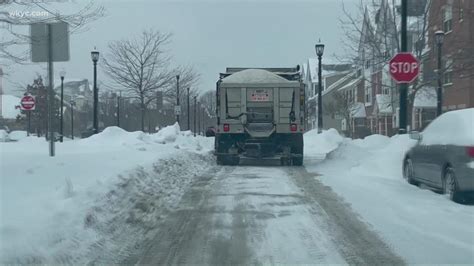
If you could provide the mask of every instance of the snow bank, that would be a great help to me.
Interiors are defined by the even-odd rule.
[[[361,140],[355,140],[345,139],[340,142],[337,148],[328,153],[324,161],[314,162],[305,159],[305,165],[308,171],[318,173],[320,181],[329,186],[351,204],[353,209],[367,222],[410,264],[474,264],[474,233],[473,229],[474,215],[474,206],[461,205],[451,202],[443,195],[438,194],[426,189],[410,185],[402,177],[402,164],[405,152],[417,143],[407,135],[397,135],[390,138],[378,135],[373,135]],[[314,134],[306,134],[305,139],[305,144],[323,140],[320,135]],[[335,142],[328,141],[327,145],[332,148]]]
[[[0,128],[0,142],[6,142],[10,140],[9,137],[9,136],[6,130],[1,130]]]
[[[304,134],[304,152],[305,156],[316,157],[325,157],[329,153],[337,148],[341,144],[344,139],[335,129],[324,130],[321,134],[318,134],[317,130],[313,130],[309,131]]]
[[[8,134],[10,139],[14,141],[17,141],[23,139],[27,137],[27,132],[25,131],[13,131]]]
[[[213,163],[211,152],[213,145],[213,138],[193,137],[186,133],[173,131],[177,126],[172,126],[152,135],[141,132],[128,132],[116,127],[111,127],[98,134],[86,139],[68,141],[57,144],[57,156],[52,158],[48,157],[48,144],[43,138],[27,137],[15,142],[0,143],[1,166],[0,171],[0,208],[0,264],[87,264],[91,258],[98,263],[118,262],[146,238],[146,232],[150,232],[166,211],[174,207],[195,176],[206,170]],[[153,140],[164,138],[167,143],[158,143]]]

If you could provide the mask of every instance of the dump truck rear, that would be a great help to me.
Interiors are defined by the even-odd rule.
[[[235,165],[246,160],[254,161],[263,160],[275,160],[283,164],[302,165],[303,161],[303,139],[305,115],[305,90],[298,67],[294,68],[260,68],[256,69],[242,68],[227,68],[226,73],[221,73],[216,87],[216,103],[217,123],[215,141],[215,153],[218,164]]]

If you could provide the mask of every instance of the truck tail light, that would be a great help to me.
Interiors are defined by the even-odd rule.
[[[466,147],[466,153],[469,157],[474,158],[474,146],[472,147]]]
[[[224,124],[223,127],[223,131],[225,132],[229,132],[230,130],[230,125],[228,124]]]
[[[297,130],[297,124],[290,124],[290,131],[292,132],[296,132]]]

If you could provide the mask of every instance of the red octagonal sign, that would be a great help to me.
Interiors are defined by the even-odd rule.
[[[21,106],[20,104],[22,110],[27,110],[25,111],[34,110],[35,108],[35,98],[32,96],[27,95],[27,96],[22,97],[20,102]]]
[[[397,53],[389,62],[389,70],[392,77],[397,83],[409,83],[416,79],[419,74],[419,70],[420,66],[419,62],[412,53]]]

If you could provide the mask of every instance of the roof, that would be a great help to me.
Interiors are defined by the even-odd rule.
[[[352,118],[364,118],[366,117],[366,113],[365,104],[360,102],[356,102],[351,108],[351,114]]]
[[[291,82],[286,79],[280,76],[269,71],[264,70],[260,69],[247,69],[235,73],[229,76],[222,79],[222,84],[231,83],[286,83]]]
[[[378,112],[378,113],[385,114],[391,114],[393,111],[391,99],[390,95],[378,94],[376,96],[376,105]]]
[[[435,88],[433,87],[422,87],[416,92],[414,100],[413,106],[417,108],[432,108],[437,106],[437,93]]]
[[[20,98],[12,95],[7,95],[3,94],[5,95],[0,95],[1,105],[1,112],[0,114],[3,118],[8,119],[16,119],[17,115],[21,113],[20,109],[17,109],[16,106],[20,105]]]

